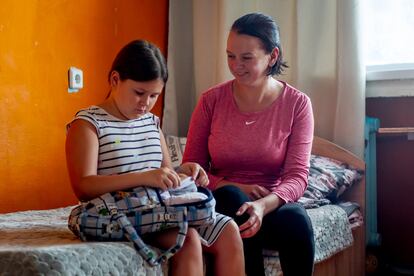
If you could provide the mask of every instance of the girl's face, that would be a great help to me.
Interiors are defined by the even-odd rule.
[[[240,84],[251,85],[257,84],[266,77],[269,69],[276,61],[278,54],[278,50],[276,47],[272,53],[267,53],[263,47],[261,41],[257,37],[236,33],[238,32],[232,31],[229,34],[227,42],[227,57],[229,69],[235,78]]]
[[[164,83],[162,79],[157,79],[149,81],[140,82],[128,79],[121,81],[117,72],[113,72],[111,79],[112,90],[113,96],[116,106],[124,117],[127,119],[135,119],[140,117],[149,112],[154,106],[158,97],[161,93],[164,86]]]

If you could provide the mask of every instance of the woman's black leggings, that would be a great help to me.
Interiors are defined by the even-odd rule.
[[[297,203],[288,203],[283,205],[279,208],[267,214],[263,219],[261,228],[255,236],[243,239],[246,274],[249,276],[260,276],[265,275],[262,248],[276,250],[279,252],[280,261],[284,276],[303,276],[312,275],[313,271],[314,257],[314,236],[311,222],[303,206]],[[246,214],[239,216],[234,215],[243,203],[252,200],[237,187],[228,185],[221,187],[213,192],[216,202],[216,211],[234,218],[239,226],[250,217]]]

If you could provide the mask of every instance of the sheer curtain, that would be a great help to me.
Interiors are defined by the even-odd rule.
[[[361,5],[359,0],[341,1],[318,0],[310,1],[302,0],[297,2],[297,40],[296,85],[311,97],[314,109],[315,121],[315,133],[336,143],[362,157],[364,149],[365,94],[365,75],[362,52],[362,38],[360,21]]]
[[[334,142],[362,157],[364,149],[365,85],[365,74],[362,62],[362,47],[360,21],[361,6],[358,0],[315,0],[311,1],[303,0],[288,1],[282,0],[214,0],[208,1],[170,0],[170,21],[168,63],[171,75],[167,84],[163,125],[164,133],[185,136],[189,119],[200,94],[210,86],[231,78],[227,68],[225,51],[227,34],[233,21],[242,15],[251,12],[263,12],[273,17],[280,26],[282,45],[285,59],[290,66],[284,75],[279,78],[292,84],[310,96],[314,108],[315,120],[315,134]]]

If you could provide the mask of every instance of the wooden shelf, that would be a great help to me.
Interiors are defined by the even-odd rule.
[[[378,128],[378,131],[377,136],[380,137],[402,137],[400,136],[405,137],[409,140],[414,140],[414,127],[393,127],[389,128]]]
[[[381,134],[405,134],[414,133],[414,127],[393,127],[391,128],[378,128],[378,133]]]

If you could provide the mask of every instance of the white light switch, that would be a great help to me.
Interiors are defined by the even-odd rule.
[[[83,88],[83,74],[82,70],[75,67],[70,67],[68,76],[69,78],[69,85],[68,92],[70,93],[79,91],[79,89]]]

